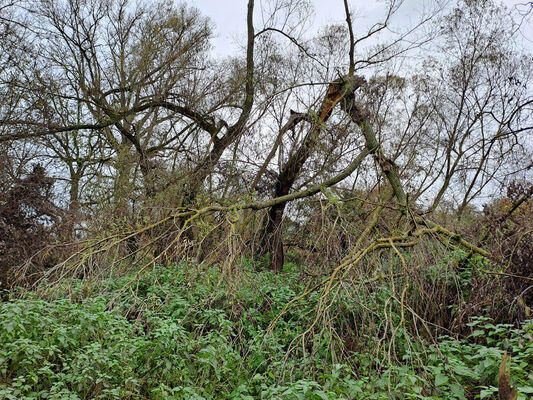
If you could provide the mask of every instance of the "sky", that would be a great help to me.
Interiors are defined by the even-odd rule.
[[[208,16],[213,22],[215,26],[214,32],[216,36],[213,42],[216,54],[225,55],[231,54],[238,47],[238,42],[242,43],[246,29],[246,20],[247,0],[189,0],[189,4],[193,5],[201,11],[203,15]],[[343,4],[343,0],[311,0],[314,10],[314,16],[310,29],[310,33],[317,31],[332,22],[343,22],[345,18]],[[368,19],[376,20],[381,14],[378,2],[373,1],[367,2],[364,8],[355,4],[356,2],[351,0],[351,7],[354,11],[362,13],[364,10]],[[410,2],[415,2],[418,0],[410,0]],[[258,11],[256,4],[256,14]]]
[[[222,56],[230,55],[236,51],[238,44],[244,42],[247,0],[188,0],[187,3],[199,9],[203,15],[208,16],[214,24],[215,37],[213,41],[215,54]],[[310,0],[314,9],[314,17],[309,30],[309,34],[316,32],[329,23],[344,22],[344,11],[343,0]],[[367,0],[349,0],[350,8],[355,14],[354,26],[359,24],[363,26],[380,21],[380,17],[382,17],[383,1]],[[397,26],[408,26],[412,24],[428,2],[424,0],[405,0],[396,17]],[[524,38],[527,47],[533,49],[533,19],[529,19],[523,27]],[[502,3],[512,9],[526,0],[503,0]],[[256,15],[259,10],[256,4]]]

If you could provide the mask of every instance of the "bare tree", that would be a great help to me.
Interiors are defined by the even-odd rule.
[[[435,210],[449,189],[453,188],[460,212],[489,186],[502,184],[507,177],[531,164],[527,148],[533,124],[528,116],[531,105],[531,98],[526,85],[530,78],[530,61],[519,53],[519,49],[513,47],[513,23],[505,11],[487,1],[482,4],[474,3],[456,8],[443,25],[442,59],[429,62],[424,69],[429,72],[415,79],[416,90],[422,91],[424,103],[418,102],[418,112],[423,108],[427,124],[423,132],[434,156],[432,163],[427,165],[427,172],[432,178],[425,177],[416,193],[415,198],[425,192],[434,194],[429,210]]]

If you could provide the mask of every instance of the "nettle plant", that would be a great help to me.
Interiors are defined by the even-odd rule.
[[[317,296],[284,314],[270,333],[267,328],[288,302],[305,288],[297,279],[298,273],[277,274],[267,271],[251,274],[237,286],[227,286],[216,268],[203,270],[184,265],[157,268],[146,271],[134,280],[129,276],[94,285],[90,293],[83,289],[87,282],[71,282],[71,298],[40,299],[35,294],[0,304],[0,398],[9,400],[50,399],[316,399],[497,399],[499,366],[505,353],[510,356],[511,385],[518,389],[518,399],[528,399],[533,392],[533,321],[526,321],[519,327],[508,324],[497,324],[485,317],[475,317],[469,325],[470,334],[461,339],[443,335],[432,345],[411,339],[406,327],[399,327],[394,338],[398,358],[391,359],[375,350],[375,336],[368,335],[366,344],[333,360],[331,350],[337,345],[335,336],[313,334],[308,349],[302,349],[298,339],[312,321]],[[331,306],[331,314],[346,319],[346,310],[357,306],[348,298],[342,297]],[[376,295],[374,309],[378,310],[388,297]],[[376,286],[375,291],[387,291],[387,285]]]

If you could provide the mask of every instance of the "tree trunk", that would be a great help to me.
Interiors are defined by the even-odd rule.
[[[152,199],[157,195],[157,190],[155,180],[154,169],[150,162],[148,156],[143,152],[139,154],[140,160],[139,165],[142,176],[143,176],[144,188],[147,199]]]
[[[114,184],[113,193],[115,209],[119,211],[127,209],[128,205],[128,198],[131,193],[132,189],[130,180],[130,176],[133,166],[131,154],[131,145],[127,144],[121,144],[119,147],[116,160],[114,166],[117,172]]]
[[[304,164],[307,160],[316,146],[319,140],[319,136],[334,107],[346,96],[351,95],[365,82],[363,78],[357,77],[348,77],[339,79],[331,83],[316,118],[301,145],[288,160],[281,170],[276,183],[275,198],[284,196],[288,194],[299,175]],[[284,254],[282,238],[282,227],[283,215],[286,204],[285,202],[276,205],[272,207],[268,215],[268,219],[266,223],[262,246],[262,254],[270,253],[270,269],[279,272],[283,269]]]
[[[286,203],[281,203],[271,208],[268,215],[268,219],[265,231],[265,241],[263,247],[263,252],[270,254],[269,268],[276,272],[282,272],[284,261],[284,253],[282,237],[282,224],[283,214]]]
[[[353,122],[359,125],[365,140],[365,146],[379,166],[382,173],[388,181],[392,188],[394,195],[400,204],[404,206],[407,204],[407,196],[403,188],[397,167],[393,160],[387,158],[384,154],[369,120],[368,112],[357,105],[353,93],[347,95],[341,104],[342,109],[348,114]]]
[[[79,210],[79,185],[81,177],[81,174],[77,173],[72,170],[70,173],[70,179],[69,202],[69,213],[72,215],[76,215]]]

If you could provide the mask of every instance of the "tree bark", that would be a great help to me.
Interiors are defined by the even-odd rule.
[[[133,167],[133,163],[131,155],[131,145],[128,143],[124,143],[119,145],[115,162],[116,176],[114,184],[113,193],[114,206],[117,211],[123,211],[128,208],[128,197],[131,193],[132,188],[130,178],[131,171]]]
[[[294,183],[298,177],[304,164],[310,156],[319,141],[319,137],[325,123],[329,118],[334,107],[346,97],[351,95],[364,83],[364,79],[359,77],[350,77],[348,78],[341,78],[331,83],[329,87],[325,98],[320,108],[316,118],[301,145],[289,159],[281,170],[275,185],[275,192],[274,197],[276,198],[288,195]],[[270,257],[269,269],[279,272],[283,269],[284,253],[281,230],[286,202],[275,205],[270,209],[266,223],[261,247],[263,255],[269,253]]]
[[[342,109],[350,116],[351,120],[359,126],[364,137],[367,150],[371,153],[374,159],[379,166],[383,174],[391,186],[395,197],[402,206],[407,205],[407,197],[403,188],[399,174],[397,165],[390,159],[385,156],[372,127],[367,111],[359,107],[356,103],[353,91],[350,95],[346,96],[341,105]]]

